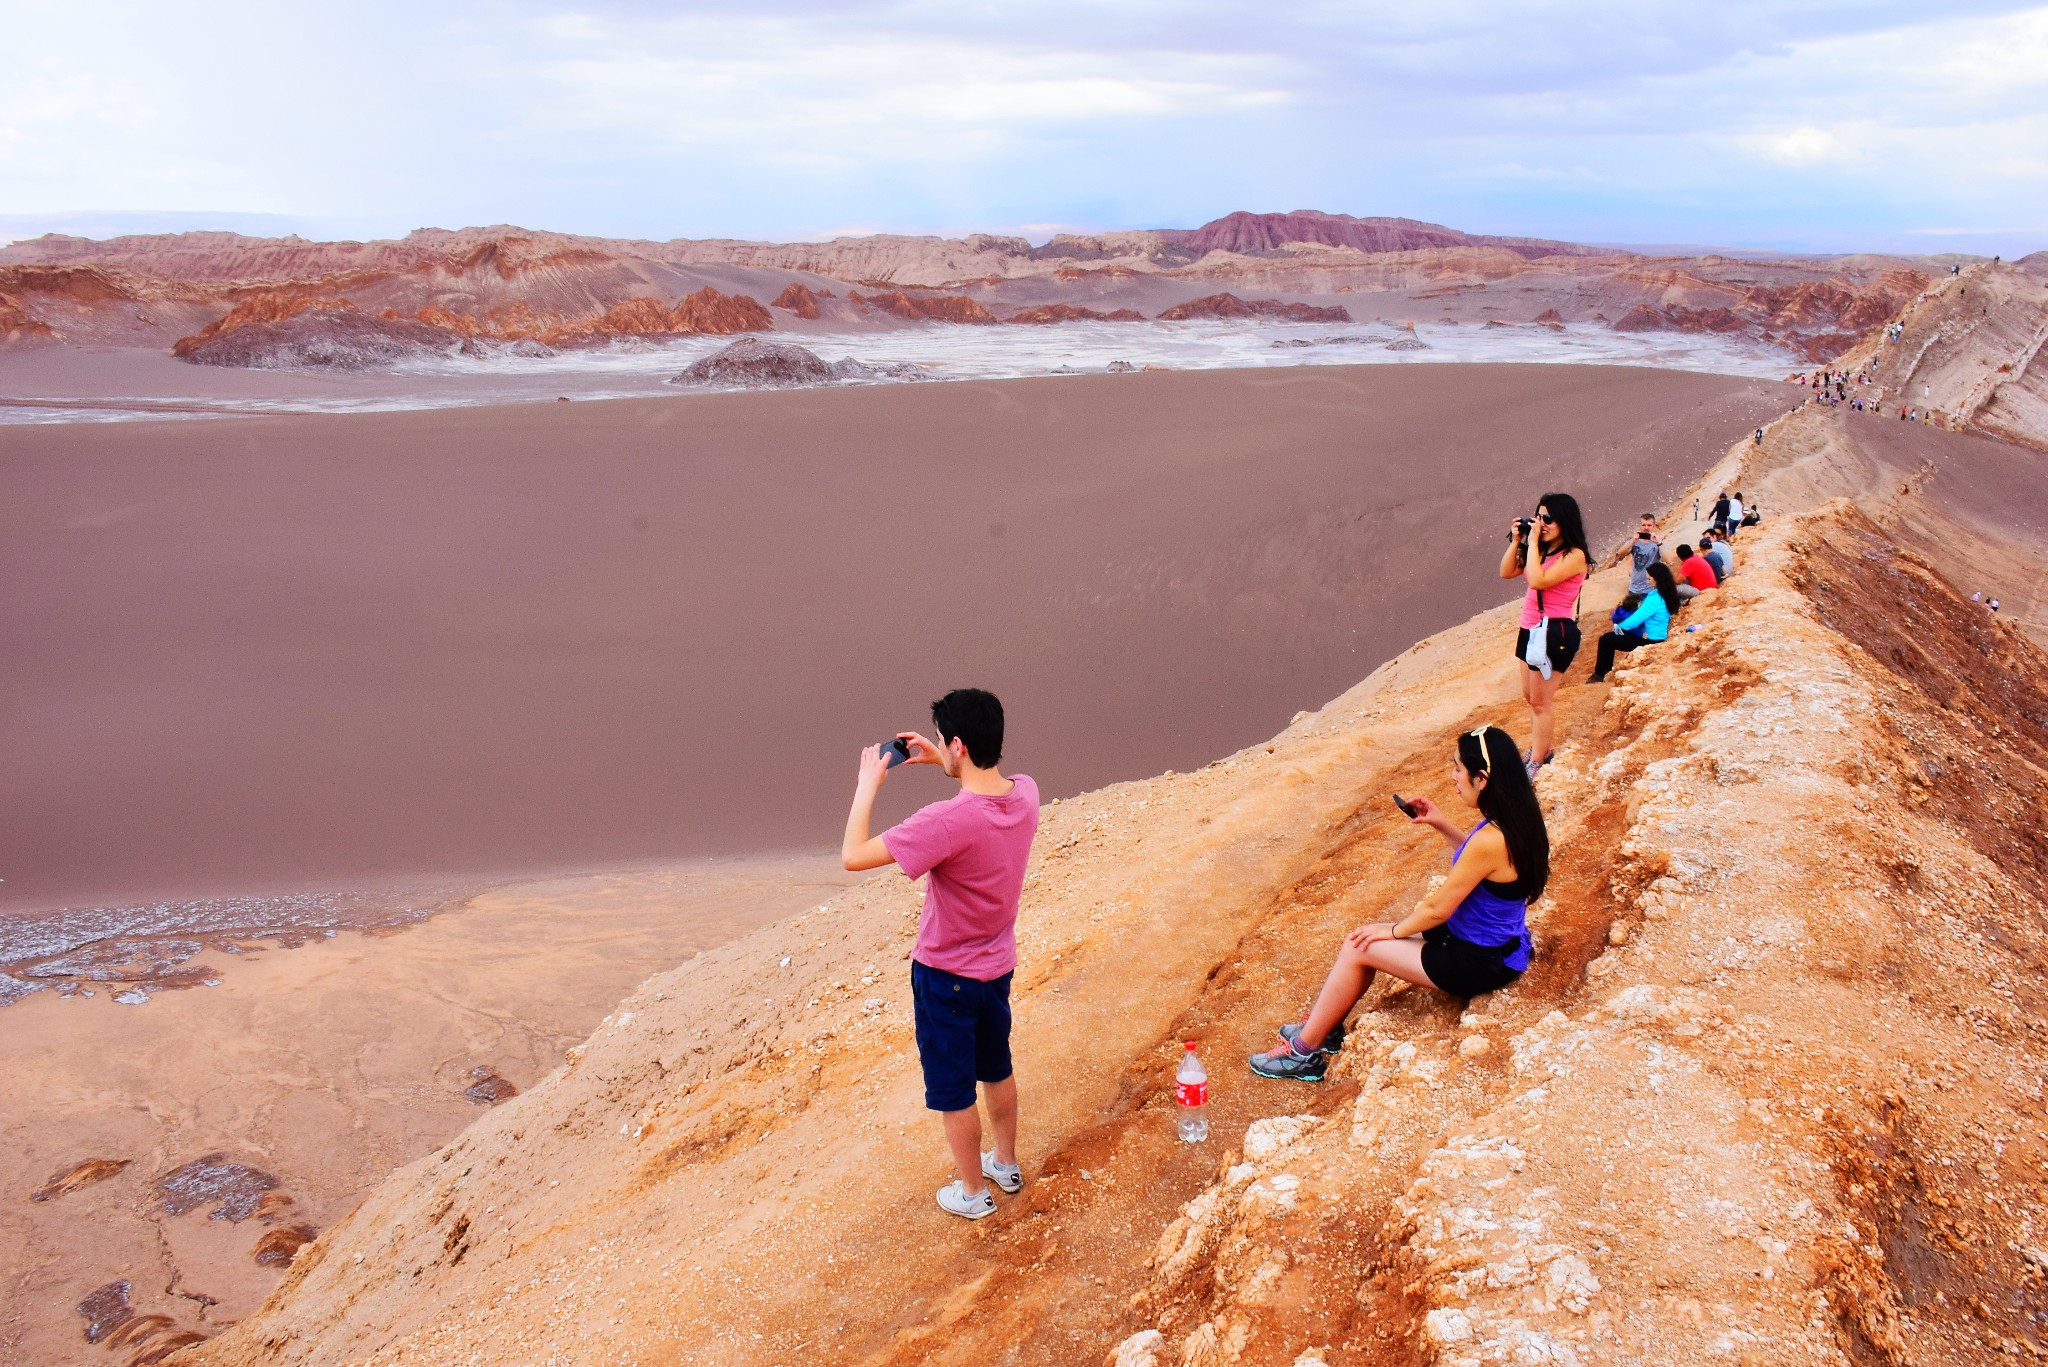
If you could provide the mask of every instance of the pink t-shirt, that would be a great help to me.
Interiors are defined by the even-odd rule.
[[[1520,625],[1523,629],[1533,629],[1545,618],[1569,617],[1574,615],[1579,591],[1585,580],[1585,574],[1581,573],[1541,591],[1531,587],[1526,590]],[[1543,563],[1546,567],[1560,558],[1563,552],[1558,552],[1544,558]]]
[[[1039,821],[1039,795],[1034,780],[1022,774],[1012,776],[1013,790],[1006,796],[986,796],[964,791],[949,799],[926,806],[881,836],[888,851],[909,878],[930,874],[913,957],[926,966],[978,981],[992,981],[1013,970],[1018,962],[1014,929],[1030,846]]]

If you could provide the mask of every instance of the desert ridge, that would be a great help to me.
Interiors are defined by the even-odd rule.
[[[1567,686],[1561,754],[1539,780],[1557,851],[1530,975],[1468,1009],[1419,988],[1377,995],[1356,1019],[1331,1084],[1310,1088],[1215,1070],[1216,1145],[1182,1146],[1171,1137],[1171,1067],[1181,1039],[1200,1039],[1214,1065],[1270,1045],[1345,929],[1441,870],[1441,849],[1408,831],[1383,796],[1441,785],[1447,737],[1482,721],[1513,722],[1507,606],[1430,637],[1270,740],[1198,769],[1087,793],[1049,809],[1027,887],[1018,1011],[1019,1067],[1042,1121],[1024,1140],[1024,1192],[971,1230],[932,1210],[902,972],[917,890],[892,873],[642,985],[548,1078],[393,1178],[299,1257],[265,1308],[185,1361],[466,1362],[478,1352],[607,1361],[1168,1362],[1480,1361],[1500,1343],[1626,1360],[1717,1333],[1770,1361],[1866,1352],[1961,1361],[2028,1341],[2024,1302],[1987,1298],[2029,1282],[2024,1223],[2040,1196],[2040,1044],[2017,1014],[2039,985],[2041,833],[2016,815],[2040,804],[2048,656],[1944,576],[1983,573],[1975,552],[1939,561],[1900,550],[1887,526],[1947,528],[1982,550],[2003,535],[1961,492],[1996,443],[1808,408],[1733,446],[1695,491],[1736,483],[1771,510],[1728,584],[1683,609],[1688,630],[1628,658],[1611,687]],[[1996,716],[2011,764],[1944,762]],[[1592,612],[1619,598],[1623,575],[1609,568],[1588,589]],[[1692,535],[1682,492],[1664,533]],[[2043,506],[2039,469],[2014,494]],[[1985,917],[1996,937],[1942,932]],[[1897,479],[1932,460],[1948,479]],[[1868,487],[1818,474],[1875,472]],[[1844,879],[1833,850],[1870,876]]]

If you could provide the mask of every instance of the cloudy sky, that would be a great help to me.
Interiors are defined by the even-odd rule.
[[[2048,246],[2048,5],[1885,0],[1642,0],[1224,3],[1119,0],[858,4],[777,0],[355,3],[320,8],[255,1],[0,3],[0,234],[210,226],[357,237],[498,222],[618,236],[804,238],[863,231],[1023,231],[1193,225],[1235,209],[1317,208],[1589,241],[1789,248],[2021,251]]]

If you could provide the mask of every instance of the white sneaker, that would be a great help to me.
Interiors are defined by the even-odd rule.
[[[938,1205],[949,1213],[972,1220],[978,1220],[995,1213],[996,1207],[992,1194],[985,1187],[977,1194],[970,1196],[966,1193],[963,1182],[957,1180],[939,1189],[936,1195]]]
[[[995,1160],[993,1152],[986,1152],[981,1155],[981,1169],[983,1176],[993,1182],[1007,1194],[1017,1194],[1023,1184],[1021,1164],[1003,1164]]]

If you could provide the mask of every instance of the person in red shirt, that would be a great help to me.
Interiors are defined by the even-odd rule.
[[[938,1205],[949,1213],[978,1221],[997,1209],[988,1183],[1014,1195],[1024,1183],[1016,1152],[1018,1102],[1010,1048],[1010,991],[1017,958],[1015,927],[1028,856],[1039,819],[1039,791],[1029,775],[1004,776],[998,769],[1004,738],[1004,712],[998,699],[982,689],[955,689],[931,705],[937,743],[913,732],[901,733],[909,765],[937,765],[961,787],[952,798],[928,805],[882,835],[869,835],[873,805],[891,767],[881,745],[865,749],[841,850],[845,869],[856,872],[895,864],[912,880],[930,874],[910,966],[915,1028],[928,1108],[938,1112],[960,1177],[937,1192]],[[982,1152],[978,1087],[994,1131],[994,1152]]]
[[[1688,544],[1681,544],[1676,549],[1679,577],[1685,581],[1678,586],[1677,591],[1681,598],[1690,599],[1703,590],[1718,588],[1718,577],[1711,563],[1694,552],[1694,548]]]

